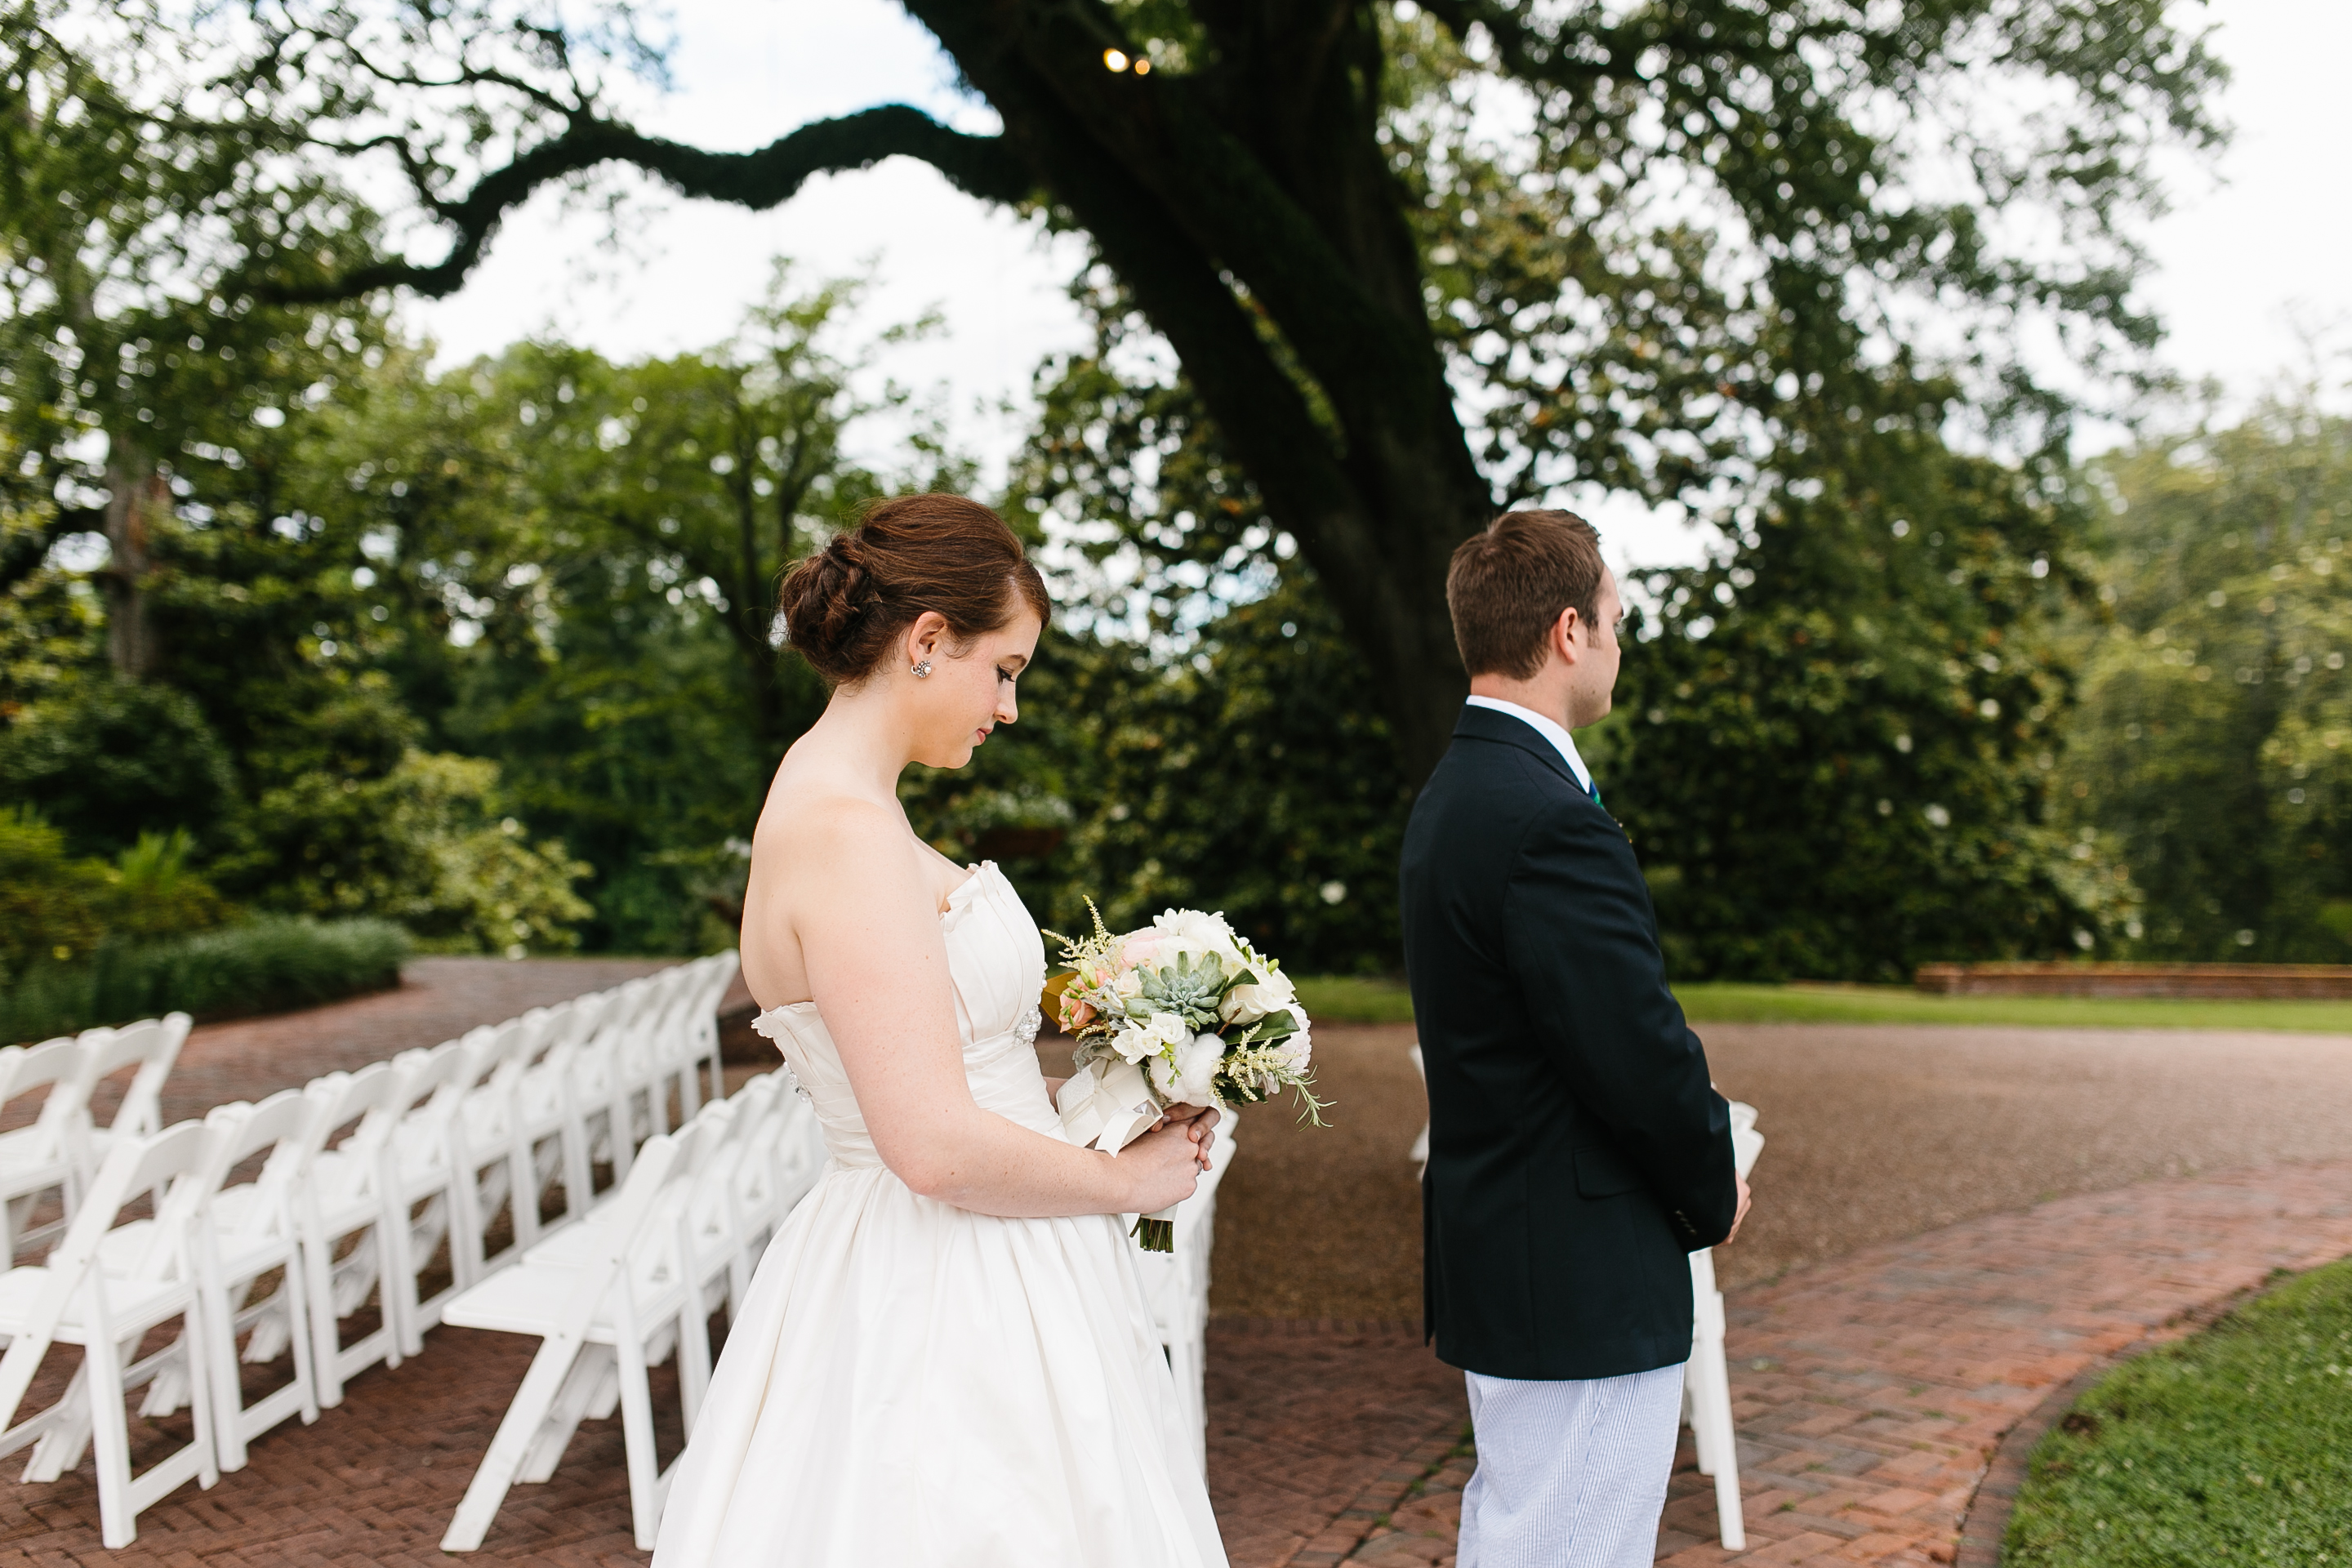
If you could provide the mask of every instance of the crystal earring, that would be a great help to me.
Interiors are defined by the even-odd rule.
[[[927,658],[911,668],[911,672],[916,679],[928,679],[932,672],[932,664],[930,659]]]

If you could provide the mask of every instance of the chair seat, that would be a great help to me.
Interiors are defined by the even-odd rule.
[[[566,1316],[568,1304],[593,1272],[587,1264],[526,1262],[491,1276],[457,1295],[443,1309],[443,1321],[457,1326],[545,1337],[556,1331]],[[609,1342],[611,1327],[610,1314],[600,1301],[590,1333],[594,1339],[599,1326]]]
[[[133,1330],[182,1310],[193,1294],[189,1286],[173,1280],[125,1280],[110,1278],[105,1286],[110,1324],[117,1332]],[[36,1304],[50,1273],[43,1266],[24,1266],[0,1275],[0,1335],[15,1336],[29,1330]],[[58,1322],[57,1338],[70,1343],[81,1343],[85,1297],[79,1289],[68,1300]]]

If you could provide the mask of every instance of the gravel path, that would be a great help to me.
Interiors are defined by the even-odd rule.
[[[1756,1173],[1756,1207],[1739,1242],[1717,1254],[1727,1289],[1778,1277],[1789,1268],[1976,1216],[2159,1177],[2205,1174],[2281,1161],[2340,1157],[2352,1143],[2352,1037],[1871,1026],[1714,1024],[1702,1030],[1719,1085],[1757,1108],[1768,1143]],[[1222,1317],[1410,1321],[1420,1314],[1418,1194],[1406,1152],[1426,1113],[1419,1080],[1404,1053],[1416,1033],[1406,1026],[1329,1026],[1317,1031],[1318,1072],[1334,1106],[1329,1129],[1299,1128],[1285,1106],[1255,1107],[1243,1113],[1243,1152],[1221,1194],[1213,1310]]]

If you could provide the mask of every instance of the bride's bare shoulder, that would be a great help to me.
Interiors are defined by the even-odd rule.
[[[890,807],[854,795],[814,784],[800,788],[779,788],[771,795],[753,835],[753,859],[819,871],[872,864],[876,857],[886,853],[903,859],[908,833],[902,816]]]

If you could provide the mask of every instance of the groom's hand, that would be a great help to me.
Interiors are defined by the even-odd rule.
[[[1735,1174],[1738,1197],[1735,1217],[1730,1230],[1724,1238],[1724,1245],[1727,1245],[1736,1238],[1750,1205],[1750,1188],[1745,1178]]]

